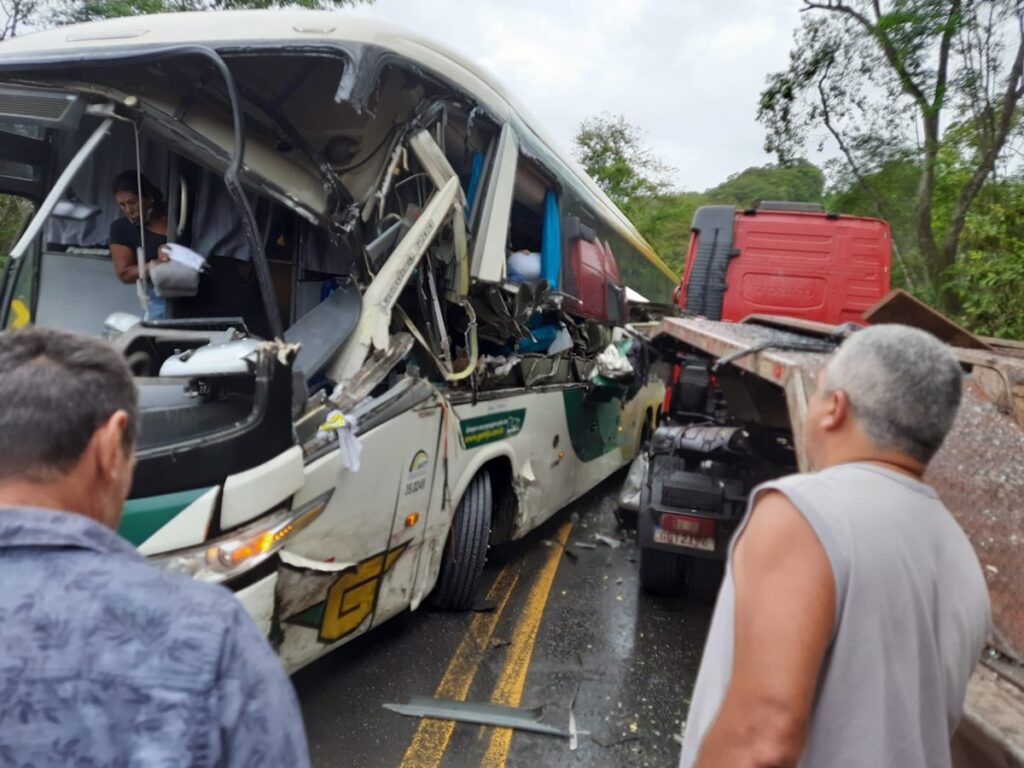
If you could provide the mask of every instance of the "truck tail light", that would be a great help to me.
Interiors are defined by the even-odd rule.
[[[703,538],[714,536],[715,530],[715,520],[696,516],[664,513],[660,517],[659,525],[662,529],[679,533]]]

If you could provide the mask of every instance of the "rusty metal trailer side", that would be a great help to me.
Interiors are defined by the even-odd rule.
[[[959,766],[1024,766],[1024,596],[1024,392],[1024,359],[1011,348],[983,349],[952,348],[968,372],[962,405],[951,433],[930,466],[926,476],[970,538],[985,572],[992,601],[994,630],[989,651],[970,681],[963,721],[953,748]],[[795,350],[815,337],[776,325],[722,323],[696,318],[667,318],[645,329],[650,339],[659,346],[674,345],[718,359],[731,358],[729,364],[783,389],[800,470],[808,469],[802,434],[808,398],[814,389],[816,376],[827,360],[827,352]],[[775,344],[746,355],[744,351]]]

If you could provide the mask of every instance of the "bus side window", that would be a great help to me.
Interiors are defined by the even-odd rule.
[[[555,183],[544,170],[520,154],[509,222],[507,275],[514,283],[546,279],[553,290],[559,288],[561,267],[561,232],[559,195]]]

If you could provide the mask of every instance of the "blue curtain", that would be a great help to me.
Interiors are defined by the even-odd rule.
[[[542,277],[546,279],[553,290],[559,287],[561,268],[561,242],[559,210],[557,196],[554,189],[547,189],[544,205],[544,216],[542,233],[541,266]]]

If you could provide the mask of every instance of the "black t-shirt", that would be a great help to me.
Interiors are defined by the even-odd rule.
[[[140,241],[139,223],[134,223],[125,217],[121,217],[110,224],[109,239],[109,245],[122,245],[131,248],[133,252],[139,247]],[[147,229],[145,233],[145,261],[149,262],[157,259],[158,249],[168,241],[166,235],[154,233]]]

